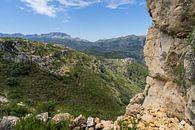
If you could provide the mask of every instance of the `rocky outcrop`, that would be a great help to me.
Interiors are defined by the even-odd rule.
[[[192,126],[190,124],[183,120],[179,120],[178,118],[174,117],[168,117],[168,115],[166,113],[165,109],[160,108],[156,109],[152,108],[148,108],[140,112],[140,114],[134,117],[130,116],[126,116],[122,117],[121,118],[117,120],[118,125],[122,128],[124,129],[131,128],[134,126],[133,128],[138,128],[136,129],[143,130],[194,130]]]
[[[168,34],[173,37],[185,37],[191,32],[192,28],[195,24],[193,17],[194,17],[195,11],[195,1],[193,0],[157,0],[159,1],[153,0],[147,0],[147,4],[149,12],[153,20],[155,28],[159,29],[166,34]]]
[[[73,117],[68,113],[58,113],[60,114],[56,114],[52,119],[52,121],[55,121],[53,122],[58,123],[64,121],[71,120]]]
[[[3,103],[8,103],[9,101],[7,98],[0,95],[0,104]]]
[[[13,130],[13,128],[16,124],[19,119],[18,117],[12,116],[4,116],[0,123],[0,130]]]
[[[178,123],[183,120],[186,122],[191,123],[195,126],[195,87],[194,83],[195,77],[195,53],[194,49],[195,44],[194,39],[195,35],[193,32],[195,25],[195,1],[193,0],[152,0],[148,0],[147,4],[149,12],[153,19],[153,24],[150,28],[147,37],[146,44],[144,48],[144,53],[146,65],[148,66],[149,74],[147,78],[147,86],[144,93],[144,99],[143,103],[139,103],[143,106],[145,112],[149,110],[163,109],[165,111],[162,113],[166,114],[167,120],[174,118],[178,119]],[[154,116],[146,116],[148,117],[142,116],[142,120],[154,120]],[[133,100],[139,100],[139,97]],[[132,105],[138,102],[130,103]],[[173,128],[171,127],[165,127],[168,128]],[[174,127],[175,129],[178,127]]]
[[[43,113],[39,114],[36,116],[37,119],[43,121],[43,122],[47,122],[49,118],[49,116],[48,112]]]

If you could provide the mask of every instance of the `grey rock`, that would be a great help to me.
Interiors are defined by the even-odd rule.
[[[140,94],[136,94],[130,101],[130,104],[136,104],[134,103],[138,104],[142,104],[144,100],[145,96],[143,93],[138,93]]]
[[[10,101],[8,99],[2,96],[0,96],[0,103],[8,103]]]
[[[80,126],[87,123],[87,122],[86,118],[82,115],[80,115],[74,119],[74,125],[76,126]]]
[[[56,114],[52,119],[52,121],[56,122],[57,123],[61,122],[62,121],[68,121],[72,119],[73,118],[72,115],[71,115],[68,113],[58,113],[60,114]],[[46,113],[45,116],[46,118]]]
[[[39,114],[35,117],[38,119],[44,122],[47,122],[48,118],[49,118],[48,113],[49,112],[47,112]]]
[[[0,130],[13,130],[13,128],[16,124],[19,119],[18,117],[12,116],[4,116],[0,123]]]
[[[141,113],[142,110],[143,112],[143,107],[139,104],[132,104],[134,105],[129,104],[126,108],[126,112],[125,115],[130,116],[138,116],[136,115]]]
[[[81,130],[81,127],[77,126],[78,127],[75,127],[71,130]]]
[[[95,125],[95,129],[97,130],[105,128],[103,127],[105,126],[101,123],[99,123]]]
[[[95,125],[95,121],[93,117],[88,117],[87,120],[87,127],[91,127]]]

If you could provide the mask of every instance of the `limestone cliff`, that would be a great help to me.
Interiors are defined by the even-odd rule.
[[[153,19],[153,24],[150,28],[147,37],[146,44],[144,48],[144,54],[146,65],[148,66],[149,74],[147,78],[147,85],[144,93],[142,94],[141,99],[137,99],[144,109],[154,109],[163,108],[165,111],[168,117],[176,117],[180,120],[184,120],[195,125],[195,72],[195,49],[194,51],[195,42],[194,38],[195,36],[194,32],[195,20],[195,0],[147,0],[147,4],[148,8],[150,14]]]

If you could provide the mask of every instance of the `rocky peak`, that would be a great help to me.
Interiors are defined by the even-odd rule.
[[[44,37],[48,38],[46,37],[50,38],[54,38],[67,39],[71,39],[73,38],[69,35],[65,33],[57,32],[50,32],[52,33],[42,34],[38,36],[40,37]]]

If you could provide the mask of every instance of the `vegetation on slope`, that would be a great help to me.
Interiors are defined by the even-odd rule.
[[[115,38],[111,39],[101,40],[95,42],[90,46],[83,51],[97,56],[100,56],[111,59],[116,59],[131,58],[135,59],[138,61],[143,63],[144,59],[143,54],[143,48],[145,41],[145,36],[141,36],[129,35],[130,36]]]
[[[77,115],[81,113],[85,115],[97,116],[103,118],[112,118],[120,114],[124,111],[124,107],[129,101],[130,97],[137,93],[142,91],[144,83],[140,84],[140,80],[144,81],[144,75],[146,71],[145,67],[142,66],[137,68],[135,63],[126,65],[127,71],[123,68],[118,69],[114,71],[113,67],[109,68],[105,61],[70,49],[48,44],[19,39],[9,39],[0,39],[0,51],[1,49],[0,58],[0,95],[7,97],[10,101],[10,103],[1,105],[0,110],[0,116],[7,115],[23,116],[29,113],[39,113],[48,111],[51,115],[58,112],[68,112],[74,115]],[[27,59],[16,63],[15,60],[21,52],[26,55]],[[33,58],[38,56],[39,61],[35,60],[36,61],[28,60]],[[118,73],[120,71],[123,73]]]
[[[71,129],[68,127],[71,125],[71,121],[63,121],[57,124],[53,122],[50,120],[46,122],[44,122],[38,119],[34,116],[30,116],[30,117],[24,119],[20,119],[20,120],[16,125],[14,129],[17,130],[67,130]]]

